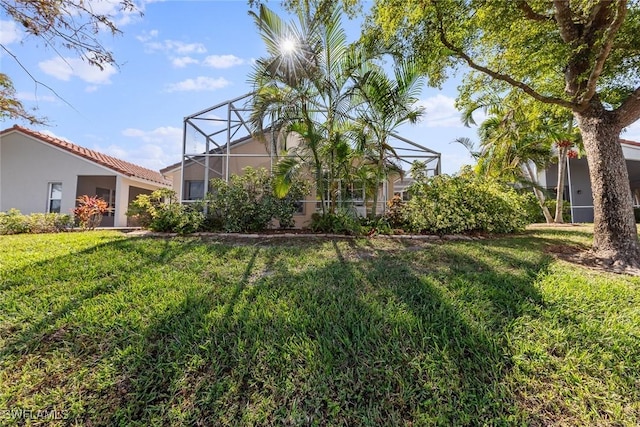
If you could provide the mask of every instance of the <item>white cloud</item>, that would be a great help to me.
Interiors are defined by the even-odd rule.
[[[0,20],[0,44],[4,45],[8,45],[12,43],[20,41],[22,37],[22,34],[15,21],[9,20]]]
[[[209,114],[203,117],[203,118],[207,120],[208,120],[209,125],[213,127],[221,127],[225,125],[226,123],[226,119],[214,114]]]
[[[189,79],[176,83],[171,84],[166,87],[166,92],[187,91],[210,91],[220,89],[226,87],[232,83],[224,78],[215,78],[200,76],[194,79]]]
[[[163,40],[165,41],[146,42],[145,44],[146,48],[152,51],[163,51],[179,55],[198,54],[206,53],[206,47],[201,43],[185,43],[181,41],[169,40]]]
[[[157,30],[152,30],[148,32],[144,32],[135,38],[141,42],[145,43],[155,38],[159,35],[159,31]]]
[[[464,151],[464,147],[460,146],[460,154],[448,153],[443,153],[441,156],[442,168],[442,172],[448,174],[454,174],[460,171],[461,167],[465,165],[471,165],[475,164],[475,160],[471,157],[469,153]]]
[[[122,135],[137,140],[135,144],[127,144],[123,146],[113,144],[101,149],[101,151],[119,158],[154,170],[158,170],[181,160],[183,129],[170,126],[164,126],[149,131],[133,128],[127,128],[122,131]]]
[[[15,95],[20,101],[45,102],[54,102],[56,99],[53,95],[39,95],[35,92],[19,92]]]
[[[418,104],[424,108],[425,112],[421,119],[421,126],[433,128],[450,127],[464,127],[460,119],[460,113],[455,107],[455,98],[439,94],[419,101]]]
[[[218,69],[229,68],[235,66],[244,64],[246,61],[240,58],[233,55],[211,55],[206,57],[203,61],[203,65]]]
[[[44,129],[42,130],[38,130],[38,132],[49,136],[53,138],[55,138],[66,141],[72,143],[74,142],[63,136],[56,135],[55,133],[48,129]]]
[[[134,2],[137,9],[133,10],[123,10],[121,0],[85,0],[84,4],[94,15],[107,16],[116,26],[121,27],[140,19],[143,11],[147,2],[143,1]],[[110,30],[107,26],[103,25],[102,30]]]
[[[196,64],[200,62],[196,59],[188,56],[183,56],[181,57],[177,57],[172,59],[172,65],[177,68],[183,68],[190,64]]]
[[[116,73],[116,68],[109,64],[103,65],[103,69],[90,65],[89,63],[77,58],[60,57],[56,57],[48,60],[43,61],[38,64],[42,71],[59,79],[65,81],[69,81],[74,76],[88,83],[95,84],[107,84],[111,83],[110,76]]]
[[[639,120],[634,123],[625,129],[621,134],[621,138],[629,140],[636,141],[640,142],[640,120]]]

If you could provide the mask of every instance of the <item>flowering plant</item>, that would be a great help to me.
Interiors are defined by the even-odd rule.
[[[93,229],[100,224],[104,213],[109,212],[110,209],[106,201],[96,196],[91,197],[87,195],[83,195],[77,199],[78,206],[73,211],[74,214],[80,225],[84,229]]]

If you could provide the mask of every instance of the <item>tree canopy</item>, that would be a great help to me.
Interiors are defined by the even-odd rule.
[[[399,52],[419,58],[431,84],[439,85],[458,67],[463,64],[473,70],[465,79],[477,89],[490,84],[497,91],[516,89],[540,102],[560,106],[571,111],[581,132],[589,166],[594,205],[594,253],[598,259],[620,266],[640,267],[640,249],[633,212],[627,169],[619,138],[621,130],[640,119],[640,2],[636,0],[524,0],[502,1],[470,0],[385,0],[375,2],[372,16],[368,22],[368,39],[384,39]]]
[[[640,7],[635,0],[576,1],[526,0],[503,1],[449,0],[426,1],[412,0],[391,0],[376,3],[372,20],[387,37],[392,36],[397,46],[406,52],[423,59],[422,63],[433,84],[439,85],[453,68],[464,64],[489,79],[516,87],[541,102],[552,103],[574,110],[584,110],[594,97],[612,109],[617,109],[623,128],[637,120],[640,108]]]

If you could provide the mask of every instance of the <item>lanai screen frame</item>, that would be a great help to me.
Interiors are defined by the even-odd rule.
[[[204,168],[204,194],[208,194],[210,177],[209,175],[211,159],[216,158],[223,158],[219,174],[228,182],[230,178],[229,167],[229,160],[234,157],[268,157],[272,168],[277,155],[272,147],[267,154],[231,153],[232,144],[253,137],[249,124],[248,116],[251,110],[248,106],[254,93],[250,92],[236,98],[225,101],[185,117],[183,121],[183,130],[182,153],[180,177],[181,193],[181,203],[192,202],[185,199],[185,187],[186,183],[184,175],[185,165],[190,162],[198,164]],[[422,160],[427,166],[427,171],[437,175],[441,175],[441,154],[396,133],[391,133],[392,140],[390,144],[397,154],[401,164],[411,164],[416,160]],[[191,152],[187,150],[190,132],[204,141],[203,151]],[[271,144],[276,144],[272,134]],[[215,113],[224,114],[223,118]]]

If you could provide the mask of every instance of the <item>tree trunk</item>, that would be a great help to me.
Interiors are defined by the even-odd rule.
[[[567,156],[570,147],[560,146],[558,149],[558,167],[557,188],[556,201],[555,216],[554,223],[563,223],[563,202],[564,184],[566,172]]]
[[[533,185],[533,192],[537,199],[544,216],[547,224],[553,223],[553,217],[552,217],[548,208],[545,204],[545,197],[543,193],[537,188],[538,182],[537,177],[529,163],[525,164],[527,174],[529,175],[529,179]]]
[[[586,110],[574,113],[580,129],[587,155],[594,207],[594,233],[593,252],[601,260],[609,264],[620,267],[640,267],[640,252],[627,169],[619,138],[621,129],[610,113],[598,102],[593,102]]]

